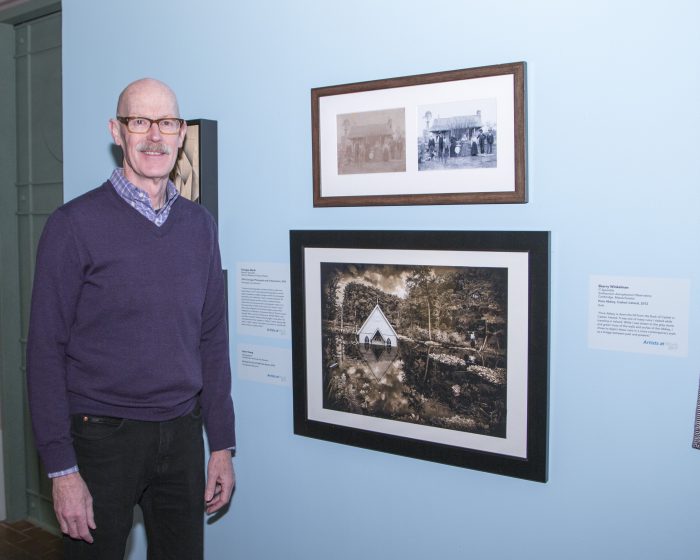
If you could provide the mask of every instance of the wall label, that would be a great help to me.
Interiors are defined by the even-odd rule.
[[[659,354],[681,357],[687,356],[690,285],[689,279],[663,278],[591,276],[589,280],[589,346],[593,348],[618,351]]]

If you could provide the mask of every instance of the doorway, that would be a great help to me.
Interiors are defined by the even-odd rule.
[[[2,435],[6,514],[7,520],[28,519],[41,526],[56,530],[56,524],[51,501],[51,487],[34,448],[27,406],[25,378],[25,349],[36,247],[48,215],[63,202],[62,126],[61,27],[60,3],[34,0],[0,11],[0,73],[3,77],[0,93],[0,130],[4,131],[0,140],[0,246],[0,411],[2,415]]]

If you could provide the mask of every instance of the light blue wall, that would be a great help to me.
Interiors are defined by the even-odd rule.
[[[239,431],[238,487],[230,513],[206,529],[207,558],[337,560],[361,558],[622,559],[697,558],[700,514],[700,452],[690,449],[698,372],[698,329],[700,152],[700,5],[695,0],[562,2],[538,0],[435,2],[396,0],[226,2],[173,0],[102,2],[63,0],[64,62],[65,194],[70,199],[103,181],[111,170],[107,126],[121,87],[146,74],[164,79],[178,92],[184,116],[219,121],[220,225],[224,265],[232,271],[239,261],[288,261],[288,229],[528,229],[552,231],[551,332],[550,481],[544,485],[293,436],[291,390],[233,379]],[[516,61],[527,61],[530,202],[526,205],[316,209],[312,205],[309,89],[313,87]],[[687,360],[592,350],[587,345],[587,287],[589,274],[691,278],[691,349]],[[145,558],[142,536],[136,535],[131,560]]]

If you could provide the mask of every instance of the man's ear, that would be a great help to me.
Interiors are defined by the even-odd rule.
[[[121,136],[120,123],[115,119],[110,119],[108,124],[110,132],[116,145],[120,146],[122,145]]]

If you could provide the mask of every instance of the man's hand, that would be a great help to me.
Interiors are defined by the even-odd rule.
[[[211,453],[207,469],[207,478],[205,492],[205,498],[206,512],[209,514],[216,512],[229,502],[235,485],[235,477],[230,450],[220,450]]]
[[[89,529],[96,529],[92,504],[92,497],[81,475],[77,472],[53,478],[52,490],[55,513],[62,532],[75,539],[81,539],[89,543],[94,541]]]

